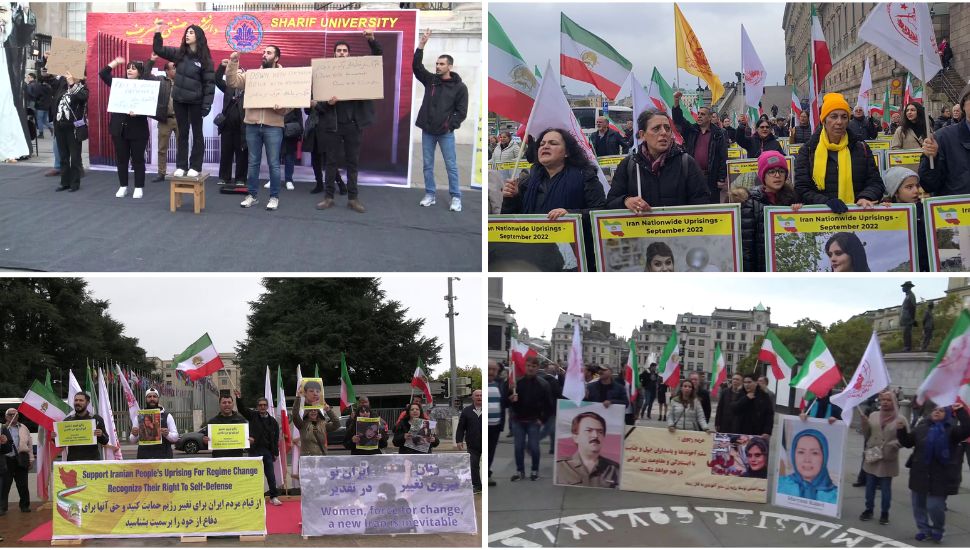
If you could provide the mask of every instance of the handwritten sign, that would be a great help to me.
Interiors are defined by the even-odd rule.
[[[49,74],[60,75],[66,75],[69,71],[75,79],[84,77],[87,51],[87,42],[58,37],[53,37],[49,55],[46,65]]]
[[[160,81],[150,80],[119,78],[113,78],[107,110],[108,112],[128,114],[132,112],[138,115],[155,115],[159,96]]]
[[[248,423],[240,423],[238,424],[209,424],[208,430],[210,441],[209,446],[211,450],[222,450],[245,449],[249,449],[249,427]]]
[[[372,55],[340,58],[319,58],[310,60],[313,74],[312,97],[318,101],[325,101],[335,96],[338,100],[384,99],[383,76],[383,57]]]
[[[92,445],[97,443],[95,433],[96,425],[96,421],[92,419],[90,420],[83,420],[55,422],[55,446],[60,447],[64,447],[82,445]]]
[[[252,70],[245,73],[245,85],[244,108],[272,108],[277,105],[282,108],[302,108],[310,106],[310,93],[312,78],[312,69],[308,67],[296,67],[294,68],[277,68]]]

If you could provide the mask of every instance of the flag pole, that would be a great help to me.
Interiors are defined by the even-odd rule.
[[[926,96],[926,92],[925,87],[926,87],[925,70],[924,57],[922,49],[922,41],[921,44],[920,57],[921,83],[923,87],[923,95]],[[930,122],[928,110],[924,106],[924,117],[926,128],[927,137],[933,137],[933,132],[932,127]],[[931,170],[935,169],[935,165],[933,156],[928,158]],[[923,37],[921,35],[921,42]]]

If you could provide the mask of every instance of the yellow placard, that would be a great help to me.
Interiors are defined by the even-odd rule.
[[[249,427],[248,423],[240,423],[236,424],[208,424],[208,435],[210,439],[209,446],[210,450],[223,450],[244,449],[249,448]]]
[[[519,161],[518,165],[515,161],[508,162],[490,163],[490,168],[494,170],[512,170],[517,168],[520,169],[530,169],[531,165],[525,161]]]
[[[65,447],[81,445],[92,445],[97,443],[95,434],[96,426],[96,422],[93,418],[89,420],[79,420],[55,422],[55,446],[60,447]]]
[[[890,145],[890,141],[880,140],[865,140],[871,150],[875,151],[882,150],[888,150]]]
[[[954,228],[964,226],[970,226],[970,205],[964,204],[949,204],[931,205],[932,215],[937,229],[948,228]]]
[[[611,155],[607,156],[598,157],[597,161],[600,167],[616,167],[627,155]]]
[[[732,175],[739,175],[749,173],[756,173],[758,160],[756,159],[747,159],[741,162],[732,162],[728,163],[728,173]],[[786,158],[788,167],[790,173],[792,169],[792,162],[790,158]]]
[[[772,231],[776,234],[782,234],[789,232],[809,233],[877,230],[882,231],[905,230],[909,229],[908,210],[883,210],[878,209],[859,211],[850,211],[844,214],[835,214],[831,212],[813,211],[774,215]]]
[[[727,150],[727,159],[740,159],[744,158],[745,153],[741,148],[735,147],[729,147]]]
[[[53,540],[108,537],[156,537],[190,534],[219,535],[258,535],[266,533],[262,459],[257,458],[191,459],[150,461],[55,462],[52,477],[55,497],[52,532]]]
[[[799,143],[800,144],[789,144],[788,149],[789,155],[794,156],[798,154],[803,144]]]
[[[877,169],[881,170],[881,159],[879,154],[875,152],[874,151],[872,155]]]
[[[731,236],[735,227],[733,217],[730,212],[709,213],[701,213],[683,214],[663,213],[615,218],[599,218],[600,235],[602,239],[614,239],[647,237],[720,236]]]
[[[488,221],[488,242],[546,243],[576,243],[575,221],[571,219],[562,221],[535,220],[531,221]]]
[[[904,165],[917,165],[921,162],[922,152],[888,152],[888,163],[890,167]]]
[[[322,378],[302,378],[299,389],[304,399],[303,410],[318,410],[322,412],[324,403],[324,395]]]

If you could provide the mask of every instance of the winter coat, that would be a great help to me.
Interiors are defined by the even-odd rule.
[[[280,432],[279,425],[275,418],[271,415],[263,416],[258,412],[244,407],[240,407],[240,415],[244,417],[249,423],[249,436],[255,440],[250,445],[250,451],[257,450],[257,451],[266,450],[270,452],[274,457],[279,455],[279,440]]]
[[[923,456],[927,451],[927,437],[930,429],[931,421],[927,418],[922,419],[909,431],[902,429],[897,429],[897,438],[902,447],[915,448],[907,465],[911,468],[908,487],[913,492],[937,496],[944,496],[957,493],[961,481],[963,456],[959,443],[970,436],[970,415],[964,407],[956,412],[957,423],[950,419],[950,425],[944,428],[949,446],[949,462],[945,465],[932,462],[926,463]]]
[[[875,139],[879,133],[879,128],[871,117],[863,117],[861,120],[854,117],[850,117],[848,125],[849,128],[858,135],[864,136],[864,139]]]
[[[215,84],[214,70],[211,59],[203,60],[191,53],[178,60],[179,52],[178,48],[163,46],[163,41],[161,33],[155,32],[153,40],[153,50],[155,54],[176,64],[176,73],[172,95],[173,101],[177,103],[201,105],[203,117],[209,113],[214,98]]]
[[[320,114],[318,125],[320,131],[333,133],[338,131],[338,109],[349,109],[351,113],[351,118],[360,129],[370,126],[374,123],[375,117],[374,100],[348,100],[340,101],[338,97],[338,101],[335,105],[331,105],[326,101],[318,101],[315,107]],[[382,49],[376,39],[367,41],[373,56],[382,56]]]
[[[109,132],[111,136],[120,137],[131,140],[149,139],[149,131],[147,117],[143,115],[138,115],[130,116],[125,113],[110,113],[109,124]],[[99,72],[99,76],[104,83],[110,87],[113,79],[111,66],[106,66]]]
[[[865,449],[874,448],[880,448],[882,452],[882,458],[874,463],[863,461],[863,471],[877,477],[896,477],[899,473],[899,450],[901,446],[897,436],[897,421],[902,420],[906,425],[905,430],[909,430],[909,423],[901,414],[883,428],[880,421],[881,411],[875,411],[870,414],[866,421],[862,423],[863,435],[865,439]]]
[[[801,148],[795,162],[794,188],[805,204],[824,204],[829,198],[838,198],[838,170],[837,155],[832,152],[828,155],[828,164],[826,172],[824,190],[820,191],[813,180],[813,167],[815,160],[815,152],[819,144],[821,132],[817,132]],[[867,144],[850,130],[848,130],[850,157],[852,169],[852,181],[856,200],[865,199],[875,202],[883,197],[885,189],[871,152]]]
[[[794,135],[789,142],[792,144],[797,144],[806,143],[811,137],[813,133],[810,125],[803,126],[799,125],[794,128],[795,130]]]
[[[160,82],[158,100],[156,108],[156,113],[152,118],[163,123],[170,121],[174,122],[174,108],[172,98],[172,93],[174,86],[173,81],[163,74],[157,77],[152,75],[152,71],[155,62],[150,59],[145,62],[145,74],[144,79],[149,80],[155,80]]]
[[[388,427],[384,421],[380,419],[380,436],[377,449],[364,450],[357,448],[357,444],[353,442],[352,438],[357,434],[356,416],[352,415],[347,420],[343,444],[346,449],[351,451],[351,455],[378,455],[383,454],[381,450],[387,447],[389,438]]]
[[[633,168],[639,168],[641,196],[652,207],[695,205],[708,204],[710,200],[710,190],[696,161],[677,145],[672,145],[657,176],[649,170],[649,163],[641,151],[629,155],[621,161],[615,171],[606,203],[608,209],[625,209],[624,199],[637,195],[637,178]]]
[[[785,152],[780,143],[773,134],[769,134],[765,139],[761,139],[755,131],[748,135],[746,126],[743,131],[737,131],[736,138],[738,145],[745,149],[749,159],[757,159],[764,151],[776,151],[785,156]]]
[[[221,412],[209,420],[200,431],[204,436],[208,437],[208,426],[212,424],[240,424],[247,423],[246,417],[235,411],[228,416],[223,415]],[[224,450],[212,450],[212,458],[239,457],[245,456],[245,449],[228,449]],[[250,436],[254,436],[251,431]],[[253,430],[251,425],[250,430]]]
[[[490,160],[492,162],[514,162],[519,154],[519,145],[516,144],[510,141],[509,145],[503,148],[500,143],[496,146],[492,152]]]
[[[515,386],[518,397],[516,402],[511,401],[511,391],[505,399],[506,408],[511,408],[513,415],[512,421],[523,423],[538,421],[544,422],[553,415],[555,404],[548,383],[538,376],[532,377],[522,376],[516,380]]]
[[[594,151],[597,157],[603,156],[624,154],[624,139],[619,133],[607,127],[605,134],[601,136],[598,131],[593,132],[589,138]]]
[[[281,152],[285,155],[291,154],[294,155],[297,153],[297,144],[301,141],[303,134],[303,112],[299,109],[293,109],[284,116],[284,134]],[[285,137],[286,125],[295,124],[299,126],[300,130],[298,135],[294,137]]]
[[[733,405],[743,395],[743,388],[735,391],[729,386],[718,393],[718,402],[715,414],[715,427],[717,432],[722,433],[737,433],[737,416],[734,412]]]
[[[413,72],[416,79],[424,85],[424,96],[416,120],[416,126],[430,134],[441,135],[457,130],[466,117],[468,108],[468,93],[467,88],[457,73],[451,71],[449,80],[442,80],[439,75],[429,72],[422,63],[423,50],[419,48],[415,50],[413,61]]]
[[[764,207],[769,206],[788,206],[800,202],[797,193],[793,193],[789,200],[782,200],[775,205],[771,205],[763,186],[759,185],[750,190],[748,199],[741,203],[741,214],[740,219],[743,262],[744,272],[762,272],[766,271],[765,248],[765,225]]]
[[[456,443],[463,442],[467,445],[468,450],[480,454],[482,450],[482,420],[481,415],[475,412],[474,405],[469,405],[462,410],[459,416],[458,424],[455,439]]]
[[[35,103],[35,110],[39,111],[43,110],[46,111],[50,109],[51,105],[52,90],[49,84],[36,80],[28,86],[28,95]]]
[[[621,380],[614,378],[609,385],[604,384],[597,380],[586,384],[586,401],[602,403],[608,401],[612,404],[619,404],[628,405],[628,399],[626,387]]]
[[[306,412],[300,416],[300,400],[296,399],[294,403],[290,418],[300,434],[301,456],[322,456],[327,454],[327,433],[337,430],[340,425],[339,419],[333,409],[325,411],[318,411],[317,421],[310,421]]]
[[[925,155],[921,158],[919,169],[920,183],[923,189],[938,196],[965,194],[970,194],[970,129],[965,119],[958,124],[952,125],[938,132],[934,136],[939,148],[933,169],[930,168],[929,159]]]
[[[216,70],[215,77],[216,86],[223,92],[223,101],[221,113],[225,116],[225,121],[222,126],[218,131],[221,134],[226,131],[236,133],[242,132],[242,125],[245,114],[244,106],[244,91],[228,86],[224,78],[226,72],[226,68],[220,64]],[[245,139],[243,139],[243,147],[245,150]]]
[[[284,127],[284,116],[293,109],[287,108],[282,108],[278,110],[271,108],[244,108],[244,123],[248,124],[272,126],[282,128]],[[239,59],[234,60],[230,60],[226,70],[226,84],[233,88],[244,90],[246,81],[246,73],[239,73]]]
[[[898,127],[893,136],[890,145],[890,149],[896,150],[899,149],[921,149],[923,140],[925,138],[919,138],[912,128],[908,128]]]
[[[773,428],[774,408],[770,398],[764,391],[756,390],[754,398],[750,398],[743,390],[731,403],[732,415],[734,419],[734,433],[752,435],[771,434]]]
[[[56,125],[66,125],[86,118],[87,106],[89,95],[89,88],[81,81],[76,81],[74,86],[69,86],[65,78],[61,76],[60,81],[62,85],[58,87],[53,98],[51,123],[52,122]],[[60,103],[63,98],[71,89],[77,89],[74,93],[70,94],[69,103],[69,112],[64,120],[57,120],[57,116]]]
[[[528,174],[519,178],[519,193],[513,197],[503,197],[501,213],[506,214],[545,214],[554,209],[563,208],[572,213],[582,213],[605,206],[606,202],[604,191],[594,167],[587,166],[583,168],[567,165],[555,176],[550,181],[543,166],[536,164]],[[545,194],[538,196],[534,207],[526,209],[525,200],[531,186],[546,184]],[[554,200],[552,191],[558,186],[566,186],[561,190],[555,189],[565,201]]]
[[[708,147],[708,166],[700,168],[707,173],[707,185],[710,192],[710,202],[715,203],[720,202],[720,192],[717,186],[718,181],[727,181],[727,153],[728,141],[723,130],[711,124],[709,128],[711,135]],[[680,107],[673,108],[673,119],[684,140],[684,150],[693,156],[697,140],[700,134],[700,129],[699,125],[691,123],[686,120]]]
[[[667,425],[672,426],[679,430],[704,431],[708,430],[708,425],[704,415],[702,405],[700,400],[695,398],[692,407],[687,407],[681,400],[679,395],[672,398],[669,402],[667,416]]]
[[[431,450],[440,444],[440,438],[437,437],[437,434],[432,434],[435,436],[433,440],[429,441],[430,445],[427,453],[423,453],[415,449],[405,446],[406,440],[405,435],[409,432],[411,427],[410,422],[410,418],[404,418],[395,427],[393,439],[393,444],[399,448],[399,454],[431,454]]]

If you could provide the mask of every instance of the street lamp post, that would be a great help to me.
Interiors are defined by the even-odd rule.
[[[446,316],[449,320],[449,337],[450,359],[450,373],[452,400],[452,404],[456,410],[461,411],[461,397],[457,395],[457,371],[455,345],[455,340],[454,317],[459,314],[454,311],[454,302],[457,298],[453,295],[453,280],[461,280],[456,277],[448,277],[448,295],[444,297],[448,304],[448,312]]]

